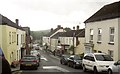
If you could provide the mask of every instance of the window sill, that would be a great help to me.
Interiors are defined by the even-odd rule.
[[[96,43],[100,44],[103,42],[99,41]]]
[[[114,42],[110,42],[107,44],[114,45]]]

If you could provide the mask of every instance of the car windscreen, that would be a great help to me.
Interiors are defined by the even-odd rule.
[[[81,60],[82,58],[79,56],[78,56],[73,57],[77,60]]]
[[[96,55],[95,54],[96,60],[101,61],[113,61],[113,59],[108,55]]]
[[[37,58],[33,56],[26,56],[22,58],[24,59],[22,60],[33,60]]]

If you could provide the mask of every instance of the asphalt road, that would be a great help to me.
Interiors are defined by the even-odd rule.
[[[46,74],[51,74],[49,73],[54,74],[54,73],[57,74],[59,73],[60,74],[92,74],[94,73],[89,71],[87,72],[83,72],[82,69],[76,69],[69,67],[66,65],[61,65],[59,61],[59,57],[53,55],[49,53],[44,51],[45,50],[37,50],[40,52],[41,56],[41,60],[40,65],[38,69],[39,70],[21,70],[14,74],[43,74],[41,73]],[[100,72],[99,74],[101,74]],[[102,74],[104,74],[103,72]]]

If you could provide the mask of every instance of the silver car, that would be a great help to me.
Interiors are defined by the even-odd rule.
[[[109,66],[108,70],[108,74],[120,74],[120,60],[114,63],[114,64]]]

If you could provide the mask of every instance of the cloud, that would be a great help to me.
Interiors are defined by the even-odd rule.
[[[30,30],[43,30],[47,29],[54,28],[58,25],[62,25],[64,27],[68,27],[72,28],[74,26],[78,25],[78,24],[83,22],[97,11],[102,7],[107,4],[117,1],[119,0],[83,0],[85,1],[81,0],[1,0],[0,9],[1,14],[2,14],[7,17],[13,21],[17,18],[19,19],[20,23],[20,25],[24,26],[28,26],[32,29]]]

